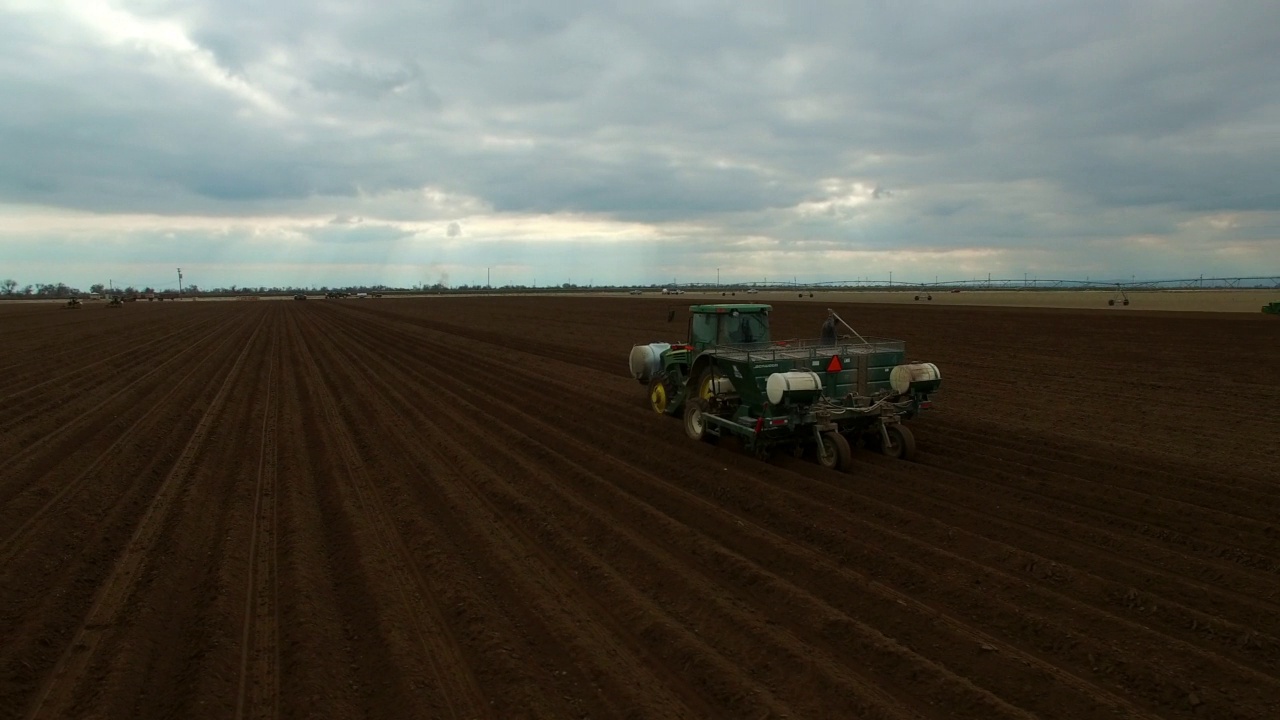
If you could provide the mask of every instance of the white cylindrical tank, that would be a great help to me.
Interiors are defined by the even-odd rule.
[[[940,372],[934,363],[916,363],[896,366],[891,370],[889,379],[891,388],[898,393],[905,393],[912,388],[924,392],[931,392],[937,389],[940,384]]]
[[[766,384],[766,394],[770,403],[774,405],[781,405],[787,402],[804,402],[815,398],[822,392],[822,381],[819,375],[811,371],[792,371],[771,374],[768,378]]]
[[[715,395],[730,395],[734,393],[735,389],[731,380],[727,377],[717,376],[711,382],[711,392]]]
[[[631,375],[641,383],[646,383],[661,370],[661,354],[670,348],[670,343],[650,343],[650,344],[634,346],[630,352],[629,363]]]

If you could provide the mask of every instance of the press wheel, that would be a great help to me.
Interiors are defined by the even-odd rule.
[[[818,450],[818,461],[821,466],[843,472],[848,472],[852,464],[852,453],[851,448],[846,438],[834,431],[828,431],[821,434],[821,446]]]
[[[689,400],[686,404],[683,419],[684,428],[688,437],[693,440],[700,441],[711,441],[711,436],[707,431],[707,425],[706,416],[709,403],[704,399],[700,397]]]
[[[889,424],[885,429],[889,440],[887,445],[881,440],[881,451],[884,455],[894,458],[905,460],[910,460],[915,456],[916,448],[914,436],[908,428],[900,424]]]

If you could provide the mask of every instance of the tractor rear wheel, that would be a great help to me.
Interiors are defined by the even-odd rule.
[[[707,432],[707,426],[706,415],[708,411],[708,402],[704,399],[700,397],[690,399],[686,404],[683,419],[686,435],[691,439],[699,441],[714,442],[715,436]]]
[[[671,393],[670,392],[671,388],[665,377],[655,377],[650,380],[648,387],[649,406],[655,413],[664,414],[668,411]]]
[[[828,431],[821,434],[821,445],[818,449],[818,461],[821,466],[843,472],[849,471],[852,465],[852,455],[851,448],[846,438],[834,431]]]
[[[888,425],[885,429],[889,439],[889,444],[885,445],[882,438],[880,450],[883,454],[889,457],[905,460],[911,460],[917,451],[914,437],[910,430],[903,425],[895,423]]]
[[[705,400],[709,400],[716,395],[715,380],[725,377],[716,367],[708,367],[700,374],[697,384],[697,396]]]

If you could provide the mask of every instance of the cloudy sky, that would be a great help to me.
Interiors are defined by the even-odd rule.
[[[176,266],[198,285],[478,284],[616,283],[779,280],[962,279],[973,277],[1159,278],[1280,273],[1280,2],[1147,0],[868,2],[513,0],[0,0],[0,275],[25,283],[176,285]]]

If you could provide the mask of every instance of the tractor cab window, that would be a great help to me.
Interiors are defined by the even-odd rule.
[[[717,335],[716,332],[718,316],[713,314],[699,313],[694,313],[691,317],[691,341],[704,344],[713,344],[716,340]]]
[[[763,342],[768,342],[770,338],[768,322],[768,316],[763,313],[733,313],[719,316],[720,322],[718,340],[719,344],[747,344]]]

